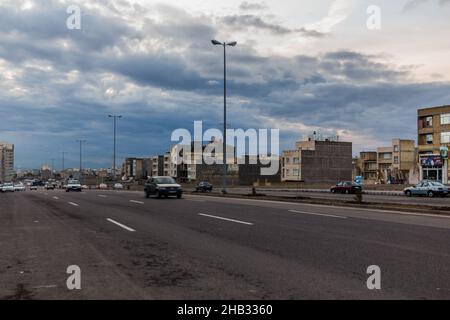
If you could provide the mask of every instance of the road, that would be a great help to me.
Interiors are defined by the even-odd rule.
[[[444,207],[450,207],[450,197],[443,198],[441,197],[430,198],[426,197],[415,197],[397,196],[364,194],[363,197],[365,202],[380,203],[401,204],[424,205]],[[280,191],[272,189],[270,190],[264,190],[264,188],[256,188],[257,192],[265,194],[269,196],[296,197],[304,197],[316,199],[325,199],[350,201],[354,200],[354,195],[340,194],[334,194],[330,192],[326,193],[322,192],[312,192],[300,191],[302,192],[280,190]],[[251,194],[251,188],[230,188],[228,193],[235,194]]]
[[[186,196],[183,200],[145,199],[140,192],[90,191],[79,193],[41,190],[36,192],[0,194],[0,299],[450,299],[450,218],[368,210],[241,199],[230,199],[196,196]],[[381,290],[367,290],[367,267],[377,264],[381,269]],[[81,268],[81,290],[67,290],[67,268],[73,264]]]

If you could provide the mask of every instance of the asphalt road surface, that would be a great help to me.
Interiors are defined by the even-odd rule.
[[[0,299],[450,299],[450,218],[368,210],[238,199],[227,199],[187,195],[183,200],[145,199],[141,192],[90,191],[78,193],[40,190],[36,192],[0,194]],[[77,265],[81,270],[81,290],[68,290],[66,283],[68,266]],[[381,290],[367,290],[367,267],[377,265],[381,270]]]

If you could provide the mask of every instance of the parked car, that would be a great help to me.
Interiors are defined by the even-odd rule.
[[[212,192],[213,190],[213,185],[208,182],[203,181],[199,183],[198,184],[196,187],[196,191],[199,192]]]
[[[20,192],[22,192],[26,190],[25,186],[22,184],[16,184],[18,185],[14,185],[15,191]]]
[[[333,193],[338,193],[353,194],[359,191],[362,191],[362,186],[357,184],[353,182],[346,181],[344,182],[339,182],[336,186],[332,186],[330,190]]]
[[[124,186],[123,185],[119,183],[115,183],[113,187],[115,190],[123,190],[124,188]]]
[[[410,197],[415,195],[420,196],[427,196],[433,198],[431,197],[440,196],[447,196],[449,193],[449,188],[441,183],[433,181],[423,181],[413,187],[411,187],[404,189],[404,191],[405,195]]]
[[[82,190],[82,186],[78,180],[69,180],[67,184],[66,191],[66,192],[75,191],[81,192]]]
[[[3,193],[10,192],[15,192],[14,184],[12,183],[4,183],[2,186],[1,190]]]
[[[176,182],[172,177],[152,177],[145,185],[145,194],[148,199],[152,194],[159,198],[163,197],[176,196],[178,199],[182,198],[182,194],[183,192],[182,187],[178,184]]]

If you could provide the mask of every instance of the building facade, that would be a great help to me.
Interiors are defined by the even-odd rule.
[[[322,141],[315,140],[310,138],[310,140],[297,142],[295,150],[284,151],[281,163],[281,175],[282,181],[296,181],[308,183],[335,183],[339,181],[352,180],[352,142],[331,141],[326,139]]]
[[[417,154],[414,140],[393,139],[391,147],[382,147],[377,149],[378,175],[380,182],[385,183],[411,183],[411,181],[416,180],[415,174],[417,165]]]
[[[438,181],[447,184],[449,179],[448,149],[450,146],[450,105],[444,106],[420,109],[418,111],[418,151],[420,180],[429,180]]]
[[[14,176],[14,146],[15,145],[4,142],[0,142],[0,181],[3,182],[8,182],[12,180]]]
[[[132,178],[136,180],[147,179],[147,177],[152,175],[152,158],[126,158],[123,165],[123,175],[127,178]]]

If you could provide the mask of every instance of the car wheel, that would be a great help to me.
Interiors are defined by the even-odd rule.
[[[161,199],[162,196],[160,192],[158,190],[156,193],[156,197],[159,199]]]
[[[145,193],[145,197],[148,198],[150,197],[150,194],[149,193]]]
[[[429,191],[428,193],[428,197],[433,198],[434,196],[434,195],[433,191]]]
[[[347,190],[346,189],[345,194],[349,194],[350,192],[351,191]]]
[[[182,194],[177,194],[177,199],[181,199],[182,198]]]
[[[335,189],[331,189],[331,193],[336,193],[336,190]]]
[[[407,197],[412,197],[412,192],[410,191],[406,191],[406,193],[405,193]]]

